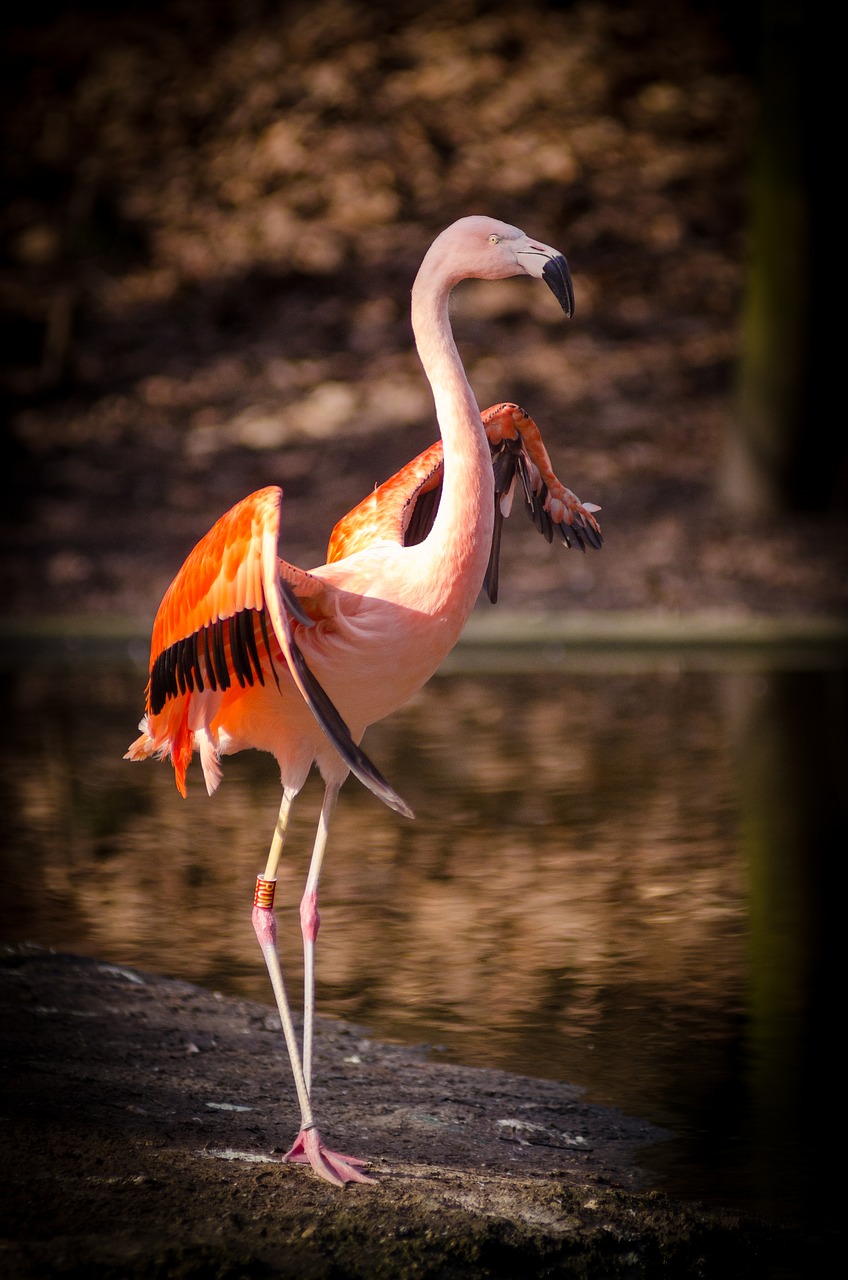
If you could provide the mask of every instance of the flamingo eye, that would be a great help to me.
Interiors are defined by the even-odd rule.
[[[489,237],[489,242],[493,244],[498,244],[500,241],[500,237],[496,234],[492,233]]]

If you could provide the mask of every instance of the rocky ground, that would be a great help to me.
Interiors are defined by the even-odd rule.
[[[421,1278],[573,1276],[598,1278],[687,1277],[748,1280],[824,1276],[832,1241],[697,1205],[682,1205],[647,1189],[638,1169],[638,1148],[663,1136],[642,1123],[580,1101],[578,1092],[561,1084],[434,1063],[410,1048],[374,1043],[346,1023],[320,1023],[316,1066],[321,1114],[340,1149],[368,1156],[373,1185],[334,1189],[303,1169],[279,1163],[297,1114],[278,1023],[270,1008],[218,996],[190,985],[74,957],[23,949],[6,955],[0,965],[0,1044],[4,1081],[0,1207],[0,1266],[9,1280],[177,1278],[316,1277]]]

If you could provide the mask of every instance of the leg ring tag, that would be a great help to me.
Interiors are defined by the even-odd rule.
[[[269,910],[273,908],[276,884],[276,880],[272,879],[266,879],[258,874],[253,906]]]

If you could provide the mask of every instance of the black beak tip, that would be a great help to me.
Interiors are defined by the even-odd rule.
[[[543,278],[560,304],[565,314],[569,318],[573,317],[575,307],[572,281],[567,261],[562,254],[548,259],[543,268]]]

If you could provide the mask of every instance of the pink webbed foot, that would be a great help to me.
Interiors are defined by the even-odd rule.
[[[366,1162],[362,1160],[330,1151],[325,1145],[318,1130],[314,1126],[300,1131],[292,1147],[282,1158],[284,1163],[309,1164],[318,1175],[335,1185],[341,1186],[348,1182],[371,1183],[375,1180],[360,1171]]]

